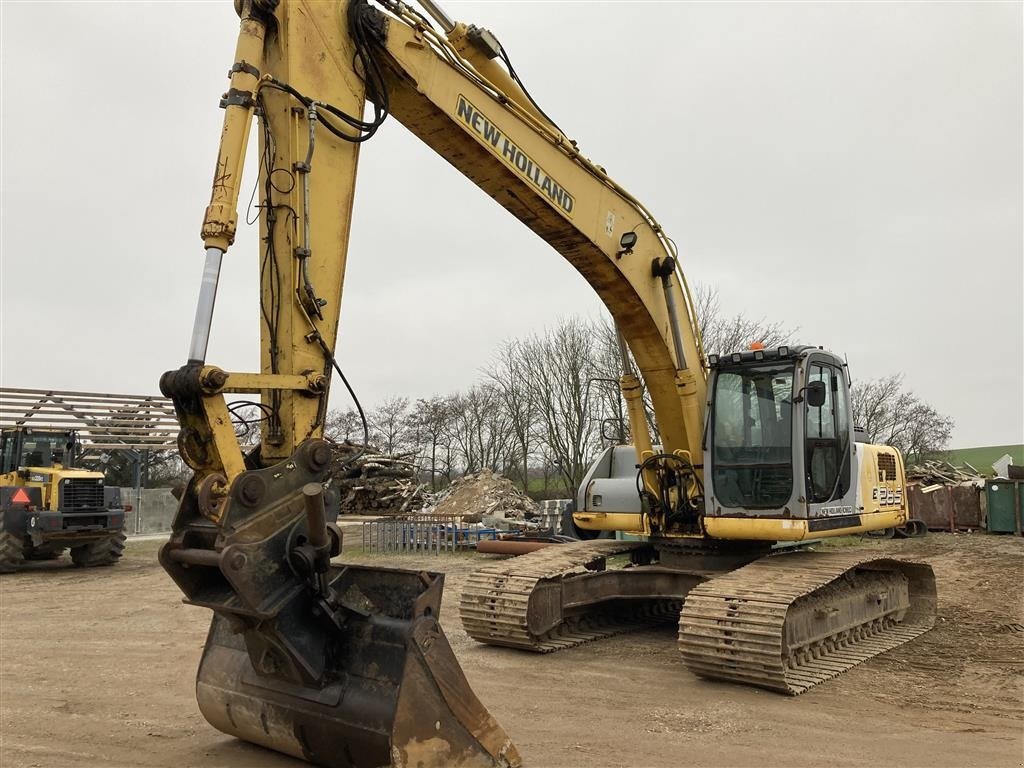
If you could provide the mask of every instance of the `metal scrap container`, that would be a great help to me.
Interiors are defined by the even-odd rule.
[[[988,530],[992,532],[1005,533],[1021,533],[1024,526],[1024,480],[993,479],[986,482],[986,490],[988,525]]]
[[[951,508],[950,499],[944,488],[938,488],[925,493],[919,484],[910,484],[907,490],[909,508],[912,517],[922,520],[927,526],[929,530],[949,530],[956,525],[951,518]]]
[[[956,486],[947,485],[939,487],[932,487],[925,492],[919,484],[913,483],[908,486],[907,494],[909,507],[912,517],[922,520],[930,530],[941,531],[969,530],[983,527],[983,515],[980,490],[970,482]]]

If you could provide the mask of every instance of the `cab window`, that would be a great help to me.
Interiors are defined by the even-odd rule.
[[[0,438],[0,472],[6,473],[14,471],[17,467],[15,465],[14,456],[15,444],[16,440],[14,434],[3,434]]]
[[[716,498],[723,507],[755,509],[782,508],[791,498],[793,486],[792,441],[792,399],[793,368],[791,364],[754,366],[721,371],[716,378],[712,420],[712,474]]]
[[[847,393],[841,371],[832,366],[821,364],[811,364],[806,384],[819,381],[824,384],[825,402],[817,408],[807,404],[805,422],[806,491],[810,503],[821,503],[844,497],[849,485],[849,430]]]

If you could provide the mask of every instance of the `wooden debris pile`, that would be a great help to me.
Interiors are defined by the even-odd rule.
[[[387,455],[371,445],[367,447],[347,442],[335,445],[335,455],[330,484],[338,492],[340,513],[384,516],[409,514],[418,510],[423,506],[425,499],[423,491],[426,484],[419,480],[419,469],[412,454]]]
[[[538,514],[538,504],[524,494],[507,478],[488,469],[484,469],[458,478],[436,498],[433,512],[440,515],[461,516],[465,522],[479,522],[486,517],[497,516],[508,519],[524,520],[531,519]]]
[[[906,468],[908,483],[920,483],[923,491],[927,492],[940,486],[970,484],[980,487],[984,482],[984,477],[971,464],[966,464],[961,468],[947,462],[938,460],[927,460]]]

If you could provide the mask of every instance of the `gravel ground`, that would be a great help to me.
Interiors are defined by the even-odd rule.
[[[481,561],[471,556],[368,558],[348,549],[342,559],[447,572],[442,624],[475,692],[514,739],[528,766],[653,766],[706,765],[751,766],[1020,766],[1024,760],[1024,614],[1021,591],[1024,541],[1010,537],[934,534],[923,540],[854,543],[926,560],[936,568],[941,617],[935,630],[797,698],[697,679],[681,665],[672,628],[625,635],[545,656],[477,645],[460,629],[456,598],[466,575]],[[0,766],[109,766],[283,768],[301,763],[225,736],[205,723],[195,705],[193,681],[209,618],[207,611],[180,604],[180,593],[154,560],[159,541],[130,541],[124,561],[113,567],[79,571],[66,562],[41,562],[0,582]]]

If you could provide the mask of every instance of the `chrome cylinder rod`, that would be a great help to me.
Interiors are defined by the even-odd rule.
[[[223,254],[219,248],[209,247],[206,251],[206,257],[188,357],[189,362],[203,363],[205,360],[212,323],[213,314]]]
[[[632,366],[630,360],[630,353],[626,341],[617,324],[615,324],[615,331],[621,363],[621,375],[628,376],[633,374]]]
[[[678,308],[672,288],[671,281],[671,273],[662,278],[663,287],[665,295],[671,332],[676,359],[677,368],[680,370],[687,370],[687,365],[684,354],[679,319]]]
[[[424,9],[442,28],[446,35],[451,32],[457,27],[455,23],[439,5],[431,0],[419,0],[420,4]]]

